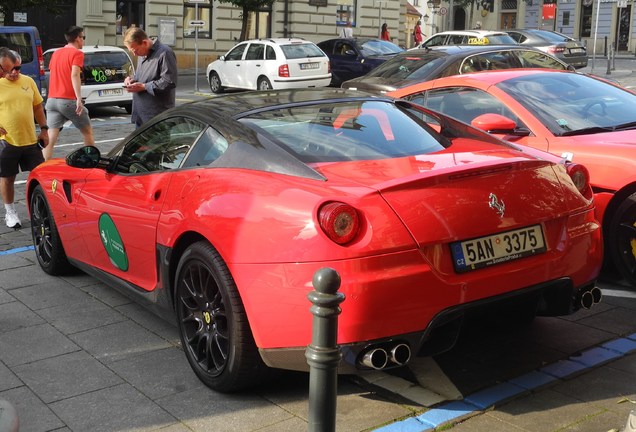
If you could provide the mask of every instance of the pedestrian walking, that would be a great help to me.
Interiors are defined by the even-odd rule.
[[[353,36],[352,25],[350,21],[348,21],[345,26],[341,27],[339,35],[340,38],[352,38]]]
[[[0,48],[0,61],[4,75],[0,80],[0,191],[5,209],[5,222],[7,227],[17,229],[21,227],[21,222],[14,204],[15,187],[14,183],[19,170],[30,171],[45,160],[40,147],[46,147],[49,141],[46,115],[43,106],[43,99],[34,80],[30,77],[20,73],[21,67],[21,59],[18,53],[12,51],[12,57],[16,59],[10,70],[6,60],[11,58]],[[36,132],[34,117],[40,128],[39,136]]]
[[[414,42],[416,46],[422,43],[423,39],[421,27],[421,20],[418,20],[414,29],[413,35],[414,37]]]
[[[46,161],[51,158],[60,132],[65,122],[70,120],[73,124],[82,134],[85,145],[94,145],[93,132],[88,111],[84,105],[81,95],[81,78],[84,62],[84,54],[82,50],[85,42],[84,28],[77,26],[70,26],[65,33],[67,45],[54,51],[50,61],[49,92],[46,104],[46,109],[49,121],[49,145],[42,150]]]
[[[385,23],[383,23],[381,29],[380,38],[383,40],[389,41],[391,40],[390,37],[387,24]]]
[[[131,122],[138,127],[156,115],[175,106],[177,78],[177,71],[176,56],[170,47],[163,44],[158,40],[149,38],[142,28],[132,27],[126,31],[124,38],[124,44],[131,53],[138,57],[137,67],[133,76],[125,79],[126,90],[133,93],[132,113]]]

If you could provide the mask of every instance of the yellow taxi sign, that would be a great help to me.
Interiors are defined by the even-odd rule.
[[[468,45],[485,45],[489,44],[489,41],[487,37],[469,37],[468,40]]]

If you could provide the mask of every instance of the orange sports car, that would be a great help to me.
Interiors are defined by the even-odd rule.
[[[588,167],[595,196],[597,217],[604,227],[606,257],[632,285],[636,285],[636,94],[619,86],[591,76],[570,72],[539,70],[504,70],[449,77],[419,83],[393,91],[390,95],[407,99],[478,127],[510,142],[526,145],[550,152]]]

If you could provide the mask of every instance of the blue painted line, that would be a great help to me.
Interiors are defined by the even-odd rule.
[[[636,332],[623,338],[616,339],[585,351],[580,354],[554,363],[465,397],[463,401],[454,401],[446,403],[427,411],[420,415],[390,424],[374,430],[374,432],[420,432],[437,428],[451,421],[465,417],[475,415],[511,398],[549,383],[624,356],[629,353],[636,350]]]
[[[30,251],[34,250],[34,246],[27,246],[25,247],[21,247],[3,251],[0,251],[0,256],[5,255],[7,255],[21,252]]]

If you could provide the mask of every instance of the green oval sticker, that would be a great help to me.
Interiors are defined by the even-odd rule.
[[[123,271],[127,271],[129,265],[127,255],[120,235],[110,215],[104,213],[100,215],[98,226],[101,240],[112,264],[119,269]]]

